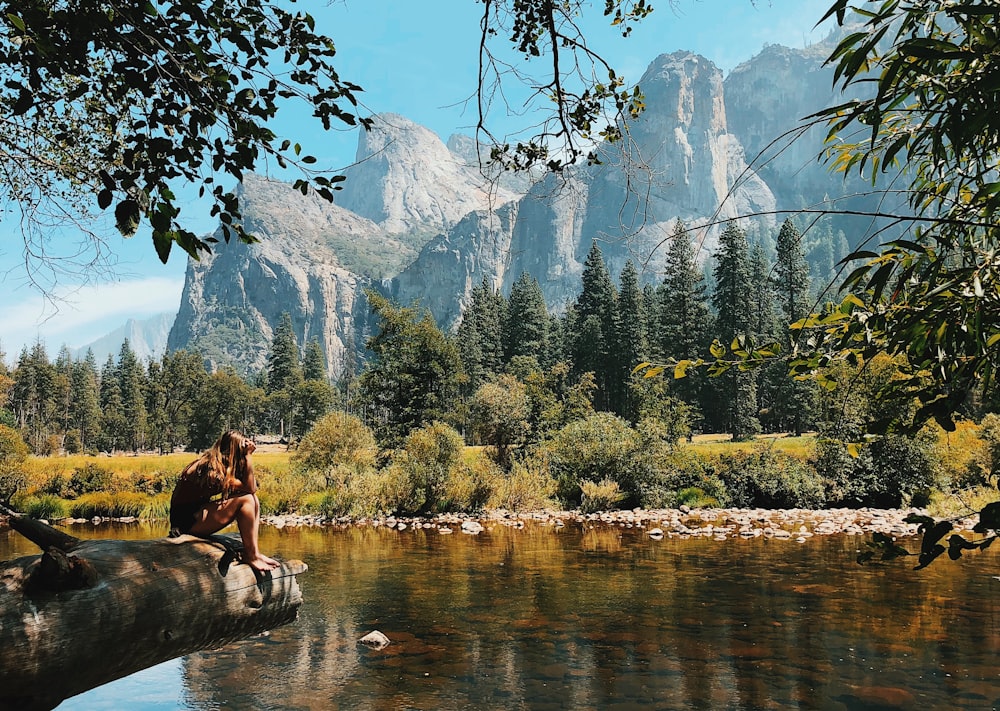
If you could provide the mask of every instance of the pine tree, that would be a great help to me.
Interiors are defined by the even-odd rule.
[[[50,362],[43,343],[37,340],[30,350],[23,349],[16,364],[10,398],[12,409],[23,438],[34,453],[46,453],[48,436],[53,433],[56,426],[55,370]]]
[[[706,357],[714,327],[713,318],[710,312],[704,274],[698,263],[689,230],[679,219],[675,224],[667,257],[664,280],[657,290],[657,330],[653,333],[658,345],[659,357],[679,361]],[[691,414],[696,421],[700,413],[710,411],[712,403],[707,401],[712,391],[706,387],[704,373],[690,369],[684,377],[673,382],[671,390],[675,395],[697,411]]]
[[[616,393],[612,392],[617,384],[616,365],[612,347],[618,331],[617,294],[598,245],[594,241],[585,261],[582,276],[582,291],[574,305],[571,338],[571,352],[575,374],[579,375],[588,371],[594,373],[598,389],[595,399],[597,409],[607,410],[616,399]]]
[[[464,377],[457,345],[437,327],[429,313],[397,306],[385,297],[369,289],[366,294],[373,310],[380,319],[379,332],[366,342],[373,359],[359,380],[358,405],[363,410],[365,419],[383,444],[390,447],[399,446],[412,429],[434,421],[455,422],[460,382]]]
[[[97,365],[92,349],[88,349],[84,359],[73,364],[71,378],[71,428],[77,432],[81,448],[85,451],[97,447],[100,436],[101,409]]]
[[[512,286],[503,323],[503,350],[504,362],[509,363],[512,358],[519,356],[532,356],[537,359],[547,348],[549,316],[541,288],[537,280],[527,272],[523,272]]]
[[[291,436],[295,431],[295,403],[294,394],[303,380],[299,349],[290,314],[285,312],[275,330],[268,359],[268,372],[267,391],[275,425],[282,436]]]
[[[717,313],[715,332],[722,344],[727,347],[739,337],[750,338],[755,318],[755,308],[753,302],[752,275],[748,244],[744,232],[733,223],[729,223],[720,237],[714,273],[716,288],[712,301]],[[754,373],[733,368],[720,378],[722,425],[737,440],[749,439],[760,431],[755,380]]]
[[[327,382],[327,373],[325,357],[322,347],[318,339],[313,338],[306,345],[302,366],[303,376],[305,380],[313,380],[323,382]]]
[[[158,371],[158,392],[162,393],[162,417],[159,421],[157,435],[155,444],[165,451],[172,451],[174,447],[189,444],[189,430],[194,414],[195,402],[203,391],[204,385],[209,376],[200,355],[183,350],[179,350],[164,355],[161,359],[161,366]]]
[[[268,358],[268,392],[294,389],[302,379],[302,374],[299,349],[291,317],[287,311],[281,314],[279,325],[275,329]]]
[[[638,417],[638,407],[631,396],[632,391],[629,386],[632,368],[649,358],[649,351],[643,294],[640,289],[638,273],[632,261],[627,260],[621,276],[621,286],[617,301],[618,311],[618,329],[614,343],[614,358],[617,366],[613,391],[617,396],[617,402],[612,403],[612,409],[618,414],[635,422]]]
[[[145,405],[146,393],[145,370],[130,346],[130,341],[126,338],[120,348],[117,370],[124,422],[124,447],[132,451],[137,451],[145,447],[147,414]]]
[[[752,247],[750,256],[751,272],[751,302],[753,309],[753,319],[749,333],[755,345],[764,345],[773,343],[779,339],[779,320],[776,311],[771,266],[761,242],[757,240]],[[775,431],[779,428],[778,421],[779,414],[776,405],[776,394],[777,384],[783,376],[784,369],[779,362],[765,364],[754,372],[757,394],[757,402],[762,430],[769,432]]]
[[[503,367],[502,324],[506,307],[506,302],[501,294],[495,291],[489,279],[485,275],[481,283],[472,289],[469,305],[465,311],[457,332],[458,345],[464,369],[469,379],[465,389],[469,395],[492,375],[501,372]]]
[[[803,319],[810,313],[811,299],[809,267],[804,254],[801,234],[790,219],[782,224],[776,243],[776,262],[774,272],[774,287],[783,316],[780,326],[781,341],[783,352],[790,353],[794,347],[790,325]],[[818,396],[816,385],[811,381],[797,381],[790,377],[785,368],[781,368],[780,372],[774,374],[774,408],[778,415],[777,420],[780,426],[799,435],[814,425]]]
[[[100,373],[101,434],[99,440],[99,445],[102,450],[108,452],[125,449],[127,441],[127,425],[125,421],[120,383],[116,366],[113,358],[110,353]]]

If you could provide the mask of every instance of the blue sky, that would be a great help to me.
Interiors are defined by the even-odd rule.
[[[453,132],[473,133],[475,106],[463,104],[475,92],[480,3],[473,0],[436,0],[432,3],[409,0],[302,0],[297,4],[315,15],[318,29],[333,38],[337,47],[339,75],[364,87],[361,99],[367,111],[399,113],[433,130],[445,140]],[[102,273],[63,275],[47,297],[30,284],[25,271],[23,241],[16,224],[0,222],[0,288],[5,295],[0,310],[0,345],[11,363],[23,347],[41,338],[52,358],[63,343],[76,348],[123,324],[128,317],[143,318],[178,309],[186,262],[178,249],[165,266],[156,259],[147,231],[127,241],[110,233],[106,244],[113,265]],[[592,45],[631,81],[637,81],[651,60],[661,53],[684,49],[702,54],[727,71],[756,53],[767,43],[799,47],[822,38],[827,29],[812,30],[832,0],[675,0],[672,8],[666,0],[654,2],[655,11],[625,39],[603,19],[601,0],[594,0],[585,26]],[[304,117],[289,114],[282,117],[277,129],[318,157],[321,168],[339,169],[353,161],[357,140],[355,131],[324,131]],[[203,207],[193,202],[183,208],[189,225],[201,234],[214,228]],[[51,247],[64,250],[79,237],[65,233],[51,236]],[[502,130],[516,125],[516,120],[498,117],[496,124]]]

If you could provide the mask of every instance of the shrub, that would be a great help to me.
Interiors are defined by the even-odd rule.
[[[546,458],[549,470],[557,483],[556,493],[560,499],[571,505],[579,503],[582,495],[581,484],[584,480],[596,481],[607,479],[617,482],[626,495],[637,494],[634,479],[634,458],[640,447],[640,439],[637,433],[622,419],[603,411],[571,423],[554,433],[540,448],[540,455]]]
[[[640,484],[640,504],[647,508],[675,508],[683,504],[697,506],[686,497],[692,497],[692,493],[681,495],[685,492],[699,492],[704,499],[698,506],[717,506],[719,502],[727,500],[725,485],[708,464],[705,458],[688,448],[681,448],[664,457],[655,476]]]
[[[587,480],[581,482],[581,512],[592,513],[614,509],[625,496],[621,491],[617,482],[609,479],[605,479],[599,482],[594,482]]]
[[[89,463],[75,469],[66,483],[64,496],[75,498],[84,494],[107,491],[112,488],[114,477],[112,472],[95,463]]]
[[[377,453],[377,445],[373,433],[359,418],[344,412],[332,412],[323,417],[303,436],[292,458],[293,465],[300,470],[324,472],[335,466],[341,466],[357,471],[363,471],[374,467]]]
[[[460,465],[452,468],[450,474],[445,483],[443,497],[438,506],[440,510],[446,510],[472,512],[482,510],[486,505],[498,481],[504,474],[492,460],[480,457],[470,463],[465,461]]]
[[[817,443],[814,465],[818,473],[826,479],[829,502],[840,506],[868,506],[884,508],[897,508],[914,496],[927,491],[934,485],[935,467],[932,442],[928,435],[922,434],[914,438],[897,435],[888,435],[864,446],[857,457],[850,457],[846,444],[838,440],[822,440]]]
[[[401,511],[408,513],[421,513],[437,507],[439,501],[445,499],[445,487],[453,469],[460,465],[464,445],[461,435],[448,425],[440,422],[433,422],[411,432],[406,438],[402,452],[396,455],[390,467],[395,489],[399,492]],[[403,478],[409,480],[404,485]]]
[[[556,493],[557,483],[549,474],[546,467],[534,467],[521,462],[515,462],[509,474],[499,477],[496,481],[487,504],[488,508],[515,511],[536,510],[553,506],[553,497]]]
[[[686,505],[692,508],[714,508],[720,505],[718,499],[709,495],[699,487],[689,487],[677,492],[677,506]]]
[[[788,508],[819,508],[825,503],[825,491],[821,477],[807,464],[770,446],[764,446],[749,452],[736,452],[719,456],[716,463],[716,473],[726,486],[728,505],[741,507]]]
[[[82,439],[80,430],[76,429],[67,430],[63,443],[63,448],[67,454],[79,454],[82,450]]]
[[[27,483],[27,478],[24,468],[29,452],[28,448],[21,436],[14,428],[4,425],[0,425],[0,501],[9,501],[18,491],[23,489]]]

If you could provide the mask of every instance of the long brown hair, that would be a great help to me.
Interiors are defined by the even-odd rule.
[[[192,477],[211,483],[212,487],[220,490],[223,499],[229,498],[237,483],[245,481],[247,465],[247,451],[250,440],[237,430],[229,430],[222,435],[209,450],[205,451],[195,460],[185,468],[181,475],[183,477]]]

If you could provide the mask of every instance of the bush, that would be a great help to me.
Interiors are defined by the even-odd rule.
[[[719,506],[719,500],[713,496],[709,496],[705,491],[698,487],[689,487],[677,492],[677,506],[686,505],[692,508],[715,508]]]
[[[438,507],[439,502],[445,500],[445,488],[453,470],[460,465],[464,443],[460,434],[445,423],[435,422],[412,431],[405,440],[403,451],[396,455],[387,473],[394,482],[392,487],[398,494],[400,511],[406,513],[422,513]]]
[[[597,482],[586,480],[581,483],[581,510],[585,513],[592,513],[614,509],[625,496],[621,491],[617,482],[607,479]]]
[[[18,431],[6,425],[0,425],[0,501],[9,502],[16,493],[25,488],[27,481],[24,465],[29,453],[28,448]]]
[[[304,435],[292,457],[293,467],[306,471],[325,472],[335,466],[345,467],[359,472],[374,468],[377,452],[377,445],[373,433],[359,418],[344,412],[332,412],[319,419],[308,432]]]
[[[621,490],[629,496],[637,494],[634,473],[635,457],[640,448],[640,437],[624,420],[611,414],[601,412],[571,423],[554,433],[539,449],[539,454],[547,460],[548,469],[557,483],[557,496],[569,505],[578,504],[582,497],[581,483],[586,480],[597,481],[607,479],[617,482]],[[538,460],[537,455],[534,459],[537,466]]]
[[[700,500],[698,507],[715,506],[727,499],[725,485],[702,456],[688,449],[682,448],[671,453],[662,460],[656,476],[640,484],[640,504],[647,508],[676,508],[684,504],[696,506],[691,499]]]
[[[529,466],[522,462],[514,462],[510,473],[497,479],[487,504],[487,508],[515,511],[537,510],[551,507],[557,487],[556,481],[549,475],[547,468],[538,468]]]
[[[66,453],[71,455],[80,453],[83,449],[82,444],[82,439],[80,430],[76,429],[67,430],[63,443],[63,447]]]
[[[81,467],[75,468],[65,486],[65,490],[61,495],[71,498],[75,498],[84,494],[109,491],[113,487],[114,477],[112,472],[95,463],[88,463]]]
[[[470,463],[463,463],[457,467],[453,467],[445,484],[443,497],[437,506],[441,510],[472,512],[482,510],[486,505],[499,479],[504,476],[499,466],[490,459],[481,457]]]
[[[818,508],[824,506],[826,495],[822,479],[809,465],[794,457],[765,445],[752,451],[720,455],[716,462],[716,473],[725,485],[728,505],[747,508],[756,507],[781,509],[796,508]]]
[[[893,435],[888,435],[862,447],[859,456],[851,458],[846,444],[838,440],[822,440],[818,442],[813,463],[818,473],[826,479],[828,489],[827,498],[830,503],[841,506],[898,508],[915,496],[923,496],[934,484],[936,469],[931,438],[924,433],[915,438]]]

